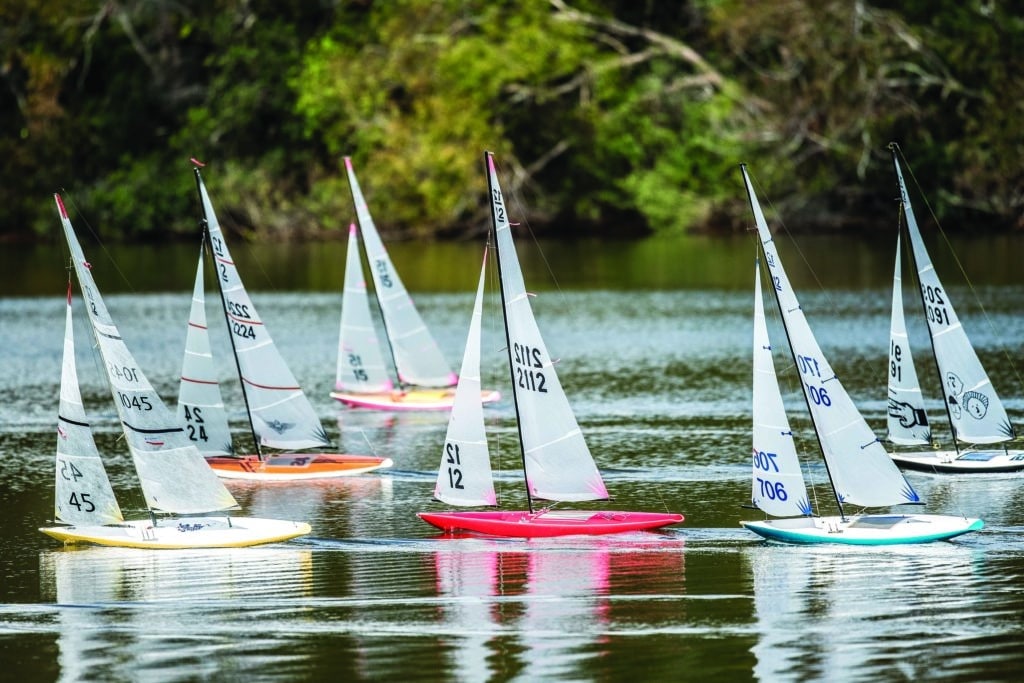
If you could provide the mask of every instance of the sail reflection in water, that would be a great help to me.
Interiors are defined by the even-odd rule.
[[[824,547],[808,547],[794,553],[792,548],[773,545],[748,546],[740,556],[753,575],[755,615],[758,640],[751,650],[756,658],[754,672],[756,680],[848,680],[852,671],[861,679],[928,680],[943,676],[967,681],[993,669],[991,660],[999,658],[1001,649],[1008,652],[1010,635],[1000,628],[996,613],[984,614],[995,606],[984,592],[976,589],[987,569],[982,555],[954,543],[898,548],[844,550],[841,554]],[[933,656],[936,646],[941,648],[943,657]],[[884,565],[884,580],[880,580],[880,567]]]
[[[662,537],[619,539],[581,539],[577,542],[531,544],[525,549],[505,541],[468,537],[443,542],[447,547],[434,553],[438,596],[445,607],[440,624],[452,642],[450,671],[457,671],[464,680],[487,680],[514,675],[525,680],[573,678],[581,674],[580,657],[601,656],[610,632],[626,632],[631,601],[623,598],[631,594],[679,594],[684,578],[684,540]]]
[[[63,680],[139,680],[159,670],[189,671],[189,677],[214,678],[225,669],[225,643],[231,644],[231,653],[253,665],[252,649],[269,649],[262,630],[262,617],[293,609],[296,599],[312,596],[312,554],[306,549],[261,548],[165,551],[91,547],[48,551],[39,555],[41,599],[57,603],[59,662]]]

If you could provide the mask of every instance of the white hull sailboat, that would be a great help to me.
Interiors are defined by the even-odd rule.
[[[528,510],[418,512],[419,518],[446,532],[472,532],[496,536],[527,538],[572,535],[594,535],[653,529],[683,522],[682,514],[649,512],[534,509],[534,498],[563,502],[603,500],[610,497],[553,367],[552,361],[538,327],[526,291],[492,155],[485,152],[485,164],[488,175],[495,246],[499,269],[507,349],[515,402],[528,505]],[[486,253],[456,393],[433,496],[439,501],[456,506],[497,506],[481,403],[478,398],[480,390],[480,336]]]
[[[350,225],[343,295],[335,386],[332,397],[351,407],[399,411],[449,410],[453,405],[457,380],[434,338],[422,319],[391,260],[372,219],[349,157],[345,157],[344,161],[359,225]],[[360,253],[359,231],[361,232],[374,283],[374,291],[383,322],[389,355],[397,373],[397,386],[388,372],[370,313],[369,300]],[[481,390],[479,399],[483,404],[500,400],[499,391]]]
[[[217,475],[224,478],[260,481],[295,481],[349,477],[393,465],[391,458],[368,455],[338,453],[322,450],[331,446],[323,426],[302,389],[282,357],[248,294],[232,259],[199,170],[201,164],[193,159],[195,177],[203,211],[204,236],[210,249],[256,454],[235,455],[212,362],[205,313],[202,250],[197,272],[182,374],[179,414],[189,437],[200,449]]]
[[[239,505],[216,477],[144,375],[119,334],[100,295],[59,195],[54,195],[91,324],[113,394],[114,402],[150,514],[150,519],[124,520],[98,453],[81,399],[74,353],[70,282],[68,292],[56,459],[55,518],[64,525],[39,529],[44,533],[67,544],[82,543],[152,549],[242,547],[285,540],[310,533],[308,523],[232,516],[228,512]]]
[[[1004,473],[1024,470],[1024,451],[991,446],[1013,440],[1015,435],[1005,409],[960,322],[948,294],[939,279],[923,242],[898,159],[898,147],[894,142],[890,147],[900,192],[901,204],[909,237],[911,255],[917,271],[921,302],[931,342],[931,348],[944,396],[944,407],[955,447],[921,451],[894,450],[890,455],[898,466],[908,469],[938,473]],[[890,345],[888,424],[889,440],[897,446],[927,445],[932,441],[916,372],[907,342],[902,301],[900,262],[900,241],[898,237],[894,280],[892,338]]]
[[[802,389],[824,460],[839,514],[834,516],[815,516],[777,381],[761,295],[759,261],[755,271],[753,422],[752,505],[773,517],[760,521],[742,521],[740,525],[769,540],[792,543],[835,543],[855,545],[879,545],[921,543],[948,539],[983,527],[982,520],[954,516],[901,513],[869,514],[847,514],[844,507],[854,505],[864,508],[923,504],[917,493],[893,463],[850,398],[819,347],[784,270],[745,166],[740,166],[755,220],[759,240],[795,367],[799,373]]]

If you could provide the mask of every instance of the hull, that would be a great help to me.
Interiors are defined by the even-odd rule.
[[[307,523],[270,519],[238,517],[186,517],[159,520],[156,526],[149,520],[132,520],[116,525],[94,526],[64,526],[41,528],[40,531],[68,545],[89,543],[104,546],[152,549],[186,549],[243,547],[283,541],[310,533],[311,529]]]
[[[654,529],[683,522],[684,516],[680,514],[613,511],[549,511],[534,513],[523,511],[463,511],[432,513],[422,512],[417,514],[421,519],[446,532],[467,531],[494,536],[527,538],[550,537],[572,535],[600,535]]]
[[[348,406],[378,410],[411,411],[451,410],[456,392],[450,388],[440,389],[417,389],[405,391],[394,391],[374,393],[354,393],[335,391],[330,396]],[[495,390],[482,390],[481,395],[481,403],[485,404],[495,402],[500,399],[500,393]]]
[[[304,454],[292,453],[272,456],[262,461],[255,454],[238,457],[228,456],[207,456],[206,461],[220,478],[260,481],[296,481],[314,479],[326,479],[353,476],[381,468],[392,467],[392,459],[370,456],[339,454],[313,453]]]
[[[839,517],[804,517],[740,522],[745,528],[769,540],[797,544],[833,543],[853,545],[883,545],[923,543],[950,539],[962,534],[982,529],[982,520],[944,515],[920,515],[878,514],[849,516],[844,520]]]
[[[890,454],[897,466],[904,469],[936,473],[1000,473],[1024,471],[1024,451],[1018,450],[988,449],[975,449],[958,452],[953,451],[897,452]]]

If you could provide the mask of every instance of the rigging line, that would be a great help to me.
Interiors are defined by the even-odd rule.
[[[896,150],[900,157],[904,168],[912,180],[940,235],[944,241],[972,296],[991,332],[995,336],[997,329],[989,313],[977,292],[947,234],[943,228],[915,176],[913,170],[903,154],[900,146],[896,144]],[[1006,344],[1000,343],[1001,352],[1019,386],[1024,386],[1024,379],[1017,365],[1010,354]]]
[[[748,176],[756,187],[760,203],[768,205],[774,215],[774,220],[789,239],[791,246],[800,257],[821,293],[823,294],[830,310],[835,310],[837,306],[819,278],[815,270],[801,249],[797,240],[793,239],[793,235],[786,224],[780,212],[776,210],[770,198],[769,193],[763,192],[760,185],[748,168]],[[765,218],[767,223],[767,215]]]
[[[79,210],[73,197],[69,193],[66,197],[72,206],[80,221],[88,230],[95,240],[99,247],[106,256],[115,271],[121,278],[124,283],[132,294],[137,293],[131,282],[120,268],[105,244],[86,218],[81,210]],[[62,194],[62,200],[66,196]],[[66,191],[62,188],[62,193]]]

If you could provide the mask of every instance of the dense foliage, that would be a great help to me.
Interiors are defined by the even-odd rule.
[[[674,3],[651,0],[204,0],[18,0],[0,6],[0,239],[56,234],[49,193],[64,187],[70,201],[107,238],[154,239],[195,233],[197,212],[188,160],[193,155],[209,163],[206,177],[227,226],[257,236],[341,234],[354,215],[340,158],[351,156],[380,227],[419,236],[477,231],[484,224],[481,152],[493,150],[506,176],[506,190],[535,229],[629,235],[655,231],[735,228],[747,219],[736,163],[746,160],[791,227],[892,226],[894,189],[886,143],[898,139],[932,209],[949,228],[1024,227],[1023,73],[1016,62],[1024,47],[1024,20],[1000,0],[686,0]]]

